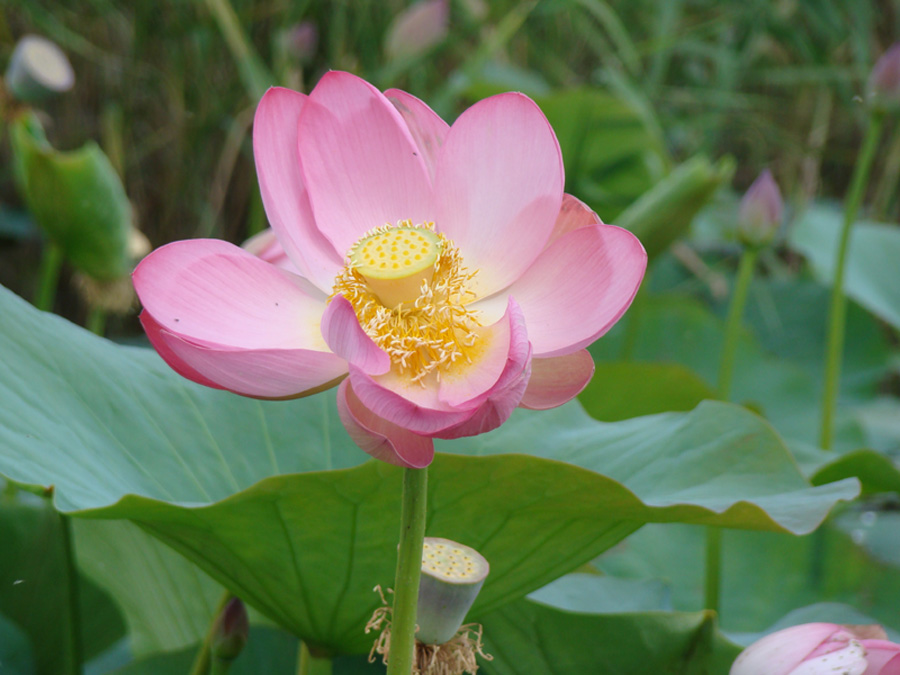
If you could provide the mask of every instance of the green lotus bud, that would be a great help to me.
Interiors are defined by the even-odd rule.
[[[876,110],[888,111],[900,109],[900,43],[894,43],[879,59],[873,68],[867,84],[867,97],[870,104]]]
[[[213,631],[213,638],[210,645],[210,653],[214,658],[229,661],[238,657],[247,643],[249,632],[249,620],[244,603],[238,598],[232,597],[227,603],[217,618]]]
[[[16,100],[27,103],[34,103],[71,89],[75,79],[72,67],[63,51],[54,43],[40,36],[29,35],[22,38],[15,47],[4,76],[6,89]]]
[[[132,235],[133,211],[118,175],[101,149],[93,142],[71,152],[59,152],[49,144],[37,119],[32,113],[25,113],[11,123],[11,143],[13,151],[13,168],[17,184],[35,221],[62,250],[69,261],[77,270],[99,281],[111,281],[126,277],[131,271],[132,263],[129,246]]]
[[[419,587],[417,620],[418,630],[416,637],[419,642],[426,644],[443,644],[452,639],[460,628],[466,615],[479,592],[489,572],[489,564],[478,552],[471,548],[447,539],[426,537],[423,548],[422,574]]]

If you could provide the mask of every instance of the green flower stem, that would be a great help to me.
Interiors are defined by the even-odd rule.
[[[741,257],[736,281],[729,308],[725,326],[718,379],[718,393],[721,400],[728,400],[730,393],[741,326],[750,284],[759,252],[758,247],[746,247]],[[719,612],[722,557],[722,529],[717,527],[706,527],[706,558],[704,592],[704,608]]]
[[[223,594],[216,608],[213,613],[209,628],[195,658],[194,662],[190,671],[190,675],[208,675],[210,668],[211,658],[210,649],[215,633],[217,620],[232,596],[230,592],[226,590]]]
[[[831,450],[833,441],[835,415],[839,390],[840,372],[844,340],[846,305],[843,288],[846,259],[852,224],[855,220],[863,197],[883,126],[884,112],[874,111],[870,115],[869,124],[855,168],[847,198],[841,235],[835,267],[830,306],[825,365],[824,386],[819,444],[822,449]]]
[[[37,308],[44,311],[52,311],[55,299],[59,275],[63,260],[63,253],[61,248],[53,242],[47,241],[44,248],[39,275],[39,284],[35,298],[34,303]]]
[[[756,261],[759,254],[759,249],[754,247],[746,247],[741,257],[736,281],[726,320],[718,379],[718,393],[721,400],[729,400],[730,392],[733,378],[734,366],[742,321],[750,284],[752,280]]]
[[[209,675],[228,675],[228,674],[234,661],[218,658],[213,658],[211,661],[209,671]]]
[[[427,469],[408,469],[404,471],[400,540],[394,592],[391,633],[391,643],[387,675],[410,675],[413,663],[418,596],[425,528],[427,492]]]
[[[81,632],[79,586],[70,518],[60,513],[60,524],[62,537],[63,551],[66,563],[66,582],[68,593],[67,607],[69,615],[67,623],[68,631],[66,642],[65,674],[70,675],[78,675],[82,674],[83,652]]]
[[[98,308],[92,308],[88,315],[86,323],[86,328],[90,331],[99,336],[103,336],[105,332],[107,315],[105,310]]]
[[[314,656],[310,651],[306,643],[301,641],[299,653],[297,675],[332,675],[332,662],[331,658]]]

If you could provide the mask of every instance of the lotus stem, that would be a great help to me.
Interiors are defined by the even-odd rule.
[[[213,613],[209,628],[195,658],[194,662],[190,671],[190,675],[208,675],[211,661],[211,644],[216,632],[217,622],[219,616],[233,595],[227,589],[223,594]]]
[[[298,662],[297,675],[332,675],[332,662],[331,658],[314,656],[305,642],[301,640],[298,658]]]
[[[834,431],[834,421],[838,399],[841,364],[845,332],[846,299],[843,292],[844,275],[852,225],[855,220],[863,197],[883,126],[884,112],[875,108],[870,115],[868,127],[855,168],[846,202],[844,217],[834,272],[829,314],[819,446],[825,450],[832,450]]]
[[[419,469],[404,469],[400,540],[397,564],[392,615],[391,650],[386,675],[411,675],[414,659],[415,633],[426,516],[427,486],[427,468]]]
[[[34,303],[37,308],[44,311],[52,311],[55,299],[59,276],[63,260],[63,251],[55,242],[47,241],[44,248],[39,275],[39,284]]]
[[[66,568],[66,581],[68,596],[67,608],[68,613],[65,661],[66,674],[77,675],[82,674],[83,652],[80,616],[80,603],[78,577],[71,526],[71,518],[59,513],[62,542]]]
[[[734,367],[743,315],[750,285],[759,251],[758,247],[745,247],[741,257],[736,281],[729,308],[725,326],[718,379],[718,393],[721,400],[729,400],[733,377]]]

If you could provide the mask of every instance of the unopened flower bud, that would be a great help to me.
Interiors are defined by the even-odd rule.
[[[6,89],[16,100],[27,103],[34,103],[71,89],[74,84],[74,71],[64,52],[54,43],[40,36],[30,35],[24,37],[17,43],[9,62],[4,77]]]
[[[479,592],[490,569],[487,561],[474,549],[447,539],[426,537],[423,548],[422,574],[420,580],[418,602],[416,639],[423,644],[442,644],[452,639],[460,628],[466,615]]]
[[[419,56],[438,44],[445,38],[448,32],[449,14],[450,9],[448,0],[422,0],[399,13],[388,30],[385,46],[386,54],[389,60]]]
[[[246,644],[249,633],[249,621],[246,609],[243,602],[239,598],[233,597],[227,603],[217,618],[212,641],[210,645],[210,652],[214,658],[229,661],[238,657]]]
[[[869,78],[867,88],[867,98],[873,109],[885,111],[900,109],[900,43],[894,43],[879,59],[876,63]]]
[[[744,245],[755,247],[766,245],[772,241],[780,225],[783,214],[783,204],[780,191],[770,172],[766,168],[749,188],[741,201],[738,218],[738,237]]]
[[[315,55],[318,47],[319,36],[316,25],[310,21],[302,21],[288,28],[281,33],[282,46],[286,54],[295,59],[301,64],[305,64],[311,61]]]
[[[897,672],[900,667],[900,645],[888,641],[881,626],[844,626],[826,623],[810,623],[796,626],[773,633],[750,645],[735,661],[729,675],[823,675],[837,673],[848,675],[884,675]]]

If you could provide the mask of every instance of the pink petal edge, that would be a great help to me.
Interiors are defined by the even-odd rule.
[[[419,155],[423,160],[433,184],[438,155],[449,130],[450,126],[426,104],[411,94],[397,89],[389,89],[383,93],[402,116],[418,148]]]
[[[437,204],[436,227],[457,245],[467,269],[478,272],[473,281],[477,297],[485,297],[506,288],[522,275],[543,249],[553,230],[562,202],[564,176],[560,149],[555,135],[546,118],[534,102],[522,94],[508,93],[482,100],[465,111],[451,127],[439,155],[435,178],[435,196]]]
[[[369,375],[381,375],[388,372],[391,367],[390,356],[376,344],[360,325],[351,303],[342,296],[337,294],[331,301],[323,314],[321,326],[323,337],[331,351]]]
[[[431,182],[424,162],[406,124],[397,109],[372,85],[349,73],[331,71],[323,76],[308,98],[299,118],[299,149],[302,173],[318,227],[343,257],[364,233],[376,227],[406,219],[421,223],[435,220]]]
[[[334,279],[342,267],[343,251],[338,252],[316,226],[301,172],[298,144],[298,121],[307,99],[305,95],[285,88],[275,87],[268,90],[259,103],[254,119],[253,142],[255,161],[261,194],[269,222],[289,257],[300,274],[311,281],[326,294],[330,293]]]
[[[339,416],[352,440],[364,451],[376,459],[407,468],[423,468],[432,462],[434,454],[433,442],[430,438],[413,433],[376,415],[366,408],[352,390],[349,380],[345,380],[338,388],[337,399]]]
[[[587,350],[580,350],[571,354],[557,357],[532,359],[531,379],[519,405],[524,408],[536,410],[544,410],[560,406],[574,398],[585,388],[590,381],[595,369],[593,358]]]

